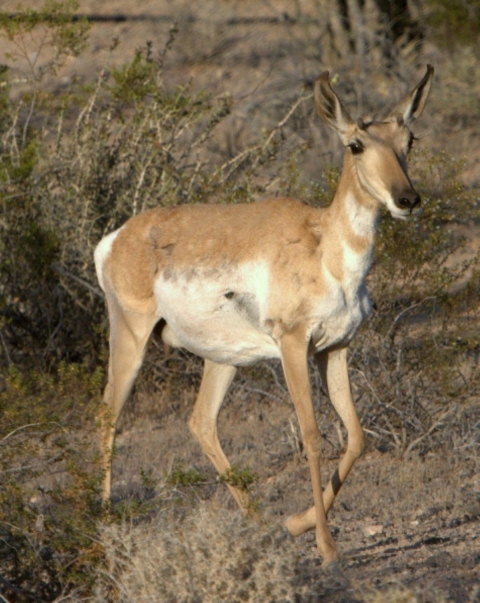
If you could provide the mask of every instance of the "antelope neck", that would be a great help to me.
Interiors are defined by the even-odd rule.
[[[349,279],[348,275],[356,274],[354,279],[358,284],[366,275],[370,267],[373,251],[374,240],[379,214],[379,206],[377,201],[361,187],[353,167],[346,162],[337,190],[329,210],[329,241],[325,248],[327,266],[332,274],[339,274],[340,280]],[[336,268],[332,270],[334,264]]]

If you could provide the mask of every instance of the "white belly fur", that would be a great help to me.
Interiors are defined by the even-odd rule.
[[[164,318],[167,324],[166,340],[214,362],[236,365],[248,365],[262,359],[280,357],[279,350],[274,340],[262,327],[266,318],[265,312],[268,295],[268,272],[265,265],[257,264],[249,264],[229,271],[224,270],[214,273],[205,272],[170,274],[167,279],[163,273],[156,282],[154,289],[159,315]]]

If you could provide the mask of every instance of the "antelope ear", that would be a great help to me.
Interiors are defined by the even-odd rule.
[[[398,120],[401,115],[403,121],[407,126],[419,117],[423,111],[429,92],[434,72],[434,68],[430,65],[427,65],[427,70],[424,76],[417,86],[398,103],[391,112],[390,116]]]
[[[319,115],[324,122],[338,133],[344,144],[348,143],[348,130],[355,125],[353,121],[336,94],[330,84],[328,71],[321,74],[316,81],[314,87],[314,100],[316,109]]]

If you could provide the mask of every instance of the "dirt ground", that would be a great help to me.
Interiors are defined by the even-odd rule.
[[[315,32],[307,26],[295,28],[280,18],[283,13],[293,13],[300,5],[306,15],[314,4],[290,2],[206,1],[198,4],[179,0],[107,0],[101,3],[90,0],[80,0],[80,12],[137,16],[137,20],[92,25],[88,51],[79,59],[71,59],[52,86],[68,86],[73,77],[91,81],[105,65],[113,37],[121,42],[108,64],[119,65],[149,39],[156,48],[162,48],[174,19],[179,30],[177,41],[166,61],[165,72],[169,85],[191,81],[194,88],[222,94],[228,91],[233,95],[233,113],[229,120],[233,145],[241,144],[249,138],[250,128],[259,128],[265,124],[248,124],[249,112],[258,103],[264,103],[266,116],[277,111],[277,104],[294,98],[303,82],[311,81],[325,67],[336,71],[348,103],[354,103],[359,110],[403,92],[407,84],[400,79],[388,81],[380,75],[362,83],[347,66],[324,65],[315,54]],[[359,461],[341,492],[329,521],[342,554],[343,576],[334,576],[327,591],[322,593],[322,601],[354,601],[357,587],[379,589],[402,585],[422,593],[422,601],[480,602],[480,465],[477,447],[470,450],[436,451],[422,458],[403,459],[374,449]],[[240,466],[250,465],[259,475],[254,491],[263,513],[277,520],[310,504],[310,480],[293,424],[293,409],[285,401],[261,407],[240,398],[230,400],[221,416],[220,433],[229,457]],[[190,435],[186,423],[195,396],[192,389],[178,404],[158,405],[137,395],[135,408],[131,402],[118,438],[118,452],[114,466],[114,497],[129,496],[139,486],[139,469],[152,471],[154,479],[160,479],[177,463],[198,467],[211,478],[200,496],[220,500],[223,504],[231,506],[225,487],[217,483],[214,473]],[[466,184],[479,184],[480,130],[475,100],[455,112],[445,91],[452,81],[452,66],[434,47],[424,49],[423,63],[431,61],[437,69],[430,103],[421,122],[428,146],[433,149],[447,148],[459,155],[468,154],[463,176]],[[315,582],[321,569],[315,555],[313,534],[298,538],[305,578]],[[232,24],[232,17],[279,18],[277,23]],[[406,68],[409,84],[417,80],[422,71],[412,59]],[[337,457],[332,451],[325,470],[325,477],[333,471]],[[468,56],[457,70],[478,69]],[[473,226],[468,232],[475,250],[480,238]],[[3,0],[2,9],[14,10],[18,3],[13,0]],[[313,159],[304,168],[309,175],[319,169]],[[478,431],[479,404],[471,412]],[[38,6],[34,1],[23,1],[23,6]],[[19,78],[23,65],[17,64]]]
[[[457,603],[473,603],[480,600],[480,487],[478,454],[473,451],[449,450],[404,459],[372,449],[371,440],[368,445],[370,452],[360,459],[339,494],[329,518],[330,527],[341,553],[341,571],[326,580],[317,558],[314,534],[309,533],[294,540],[300,555],[302,583],[323,584],[318,601],[356,602],[359,593],[409,589],[418,594],[420,601],[451,601]],[[150,394],[139,394],[126,412],[117,438],[118,452],[114,465],[114,499],[118,501],[147,495],[139,475],[146,472],[155,483],[162,484],[160,496],[174,499],[185,506],[202,500],[238,512],[224,485],[218,482],[214,471],[189,432],[186,424],[192,407],[194,389],[176,404],[167,405]],[[241,380],[221,412],[219,434],[228,457],[240,467],[250,467],[257,477],[253,494],[262,515],[275,525],[283,524],[285,516],[311,505],[311,485],[306,460],[300,448],[293,409],[287,399],[253,402],[244,396]],[[327,457],[322,477],[326,481],[335,469],[338,459],[330,444],[335,438],[327,403],[324,399],[318,408],[319,419],[325,439],[324,449]],[[196,469],[208,478],[205,484],[192,487],[165,487],[165,477],[177,466]],[[472,410],[478,421],[478,406]]]
[[[300,555],[301,582],[318,588],[318,602],[358,602],[359,593],[380,592],[378,601],[383,601],[381,594],[393,589],[398,593],[402,588],[418,593],[418,601],[469,603],[480,601],[480,469],[478,452],[460,449],[439,451],[406,459],[376,450],[369,440],[367,454],[358,461],[339,494],[329,518],[330,527],[341,553],[341,572],[326,577],[317,557],[314,534],[309,533],[294,540]],[[293,407],[287,399],[257,401],[240,395],[241,383],[233,391],[220,415],[219,434],[228,457],[240,467],[250,467],[257,476],[253,494],[262,516],[274,525],[282,525],[287,515],[303,509],[311,504],[311,488],[307,463],[300,446]],[[214,471],[189,432],[187,422],[192,407],[194,392],[193,388],[180,400],[167,406],[163,395],[156,404],[154,396],[140,393],[124,415],[120,432],[117,437],[118,453],[114,463],[114,496],[117,501],[146,495],[139,475],[145,470],[156,484],[164,484],[165,477],[176,467],[194,468],[208,477],[205,485],[171,488],[159,496],[174,497],[188,506],[191,501],[204,500],[238,512],[224,485],[219,483]],[[323,473],[325,482],[334,471],[339,457],[332,446],[337,439],[333,417],[327,401],[323,397],[317,409],[327,458]],[[479,419],[478,405],[473,405],[472,420]]]

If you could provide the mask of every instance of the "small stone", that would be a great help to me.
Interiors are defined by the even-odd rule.
[[[365,526],[363,529],[364,534],[368,537],[370,537],[383,533],[384,529],[383,525],[379,524],[370,524],[372,525]]]

